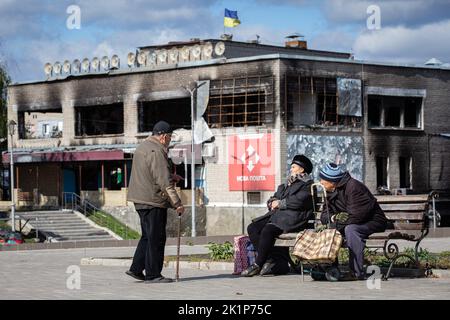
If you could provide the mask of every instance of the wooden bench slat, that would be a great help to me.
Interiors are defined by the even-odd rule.
[[[402,204],[396,203],[384,204],[386,203],[381,203],[380,206],[381,207],[383,211],[422,211],[422,212],[426,209],[427,203],[406,203]]]
[[[401,195],[397,196],[389,195],[375,195],[376,200],[377,199],[378,203],[399,203],[404,202],[408,203],[419,202],[427,202],[428,200],[428,195],[426,194],[423,194],[419,195]]]
[[[385,213],[386,217],[390,220],[423,220],[424,218],[424,213],[415,211],[410,212],[398,211],[385,211]]]
[[[424,226],[424,222],[413,223],[403,222],[398,222],[398,221],[394,223],[394,228],[397,230],[422,230]]]
[[[406,239],[404,240],[416,238],[421,235],[421,231],[417,230],[386,230],[385,232],[377,233],[372,234],[369,238],[370,239]]]

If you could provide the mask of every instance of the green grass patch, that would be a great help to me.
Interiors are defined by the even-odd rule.
[[[86,216],[91,220],[98,225],[106,228],[110,230],[125,240],[132,239],[130,240],[136,239],[140,239],[140,234],[136,231],[130,228],[111,215],[100,211],[96,211]]]

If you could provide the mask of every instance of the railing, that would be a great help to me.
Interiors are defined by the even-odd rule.
[[[132,239],[136,239],[138,235],[135,231],[130,229],[125,223],[125,225],[116,219],[111,215],[103,210],[97,207],[90,202],[86,199],[81,198],[78,194],[69,192],[64,192],[62,198],[62,209],[80,212],[82,214],[89,219],[98,225],[106,228],[110,230],[124,239],[129,239],[130,235]]]

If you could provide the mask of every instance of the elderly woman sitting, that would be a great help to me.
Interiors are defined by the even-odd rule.
[[[309,220],[314,219],[313,214],[312,198],[310,192],[310,188],[313,181],[310,175],[312,171],[313,166],[310,160],[304,155],[296,155],[292,161],[289,176],[286,183],[279,186],[275,194],[269,199],[267,203],[269,211],[264,215],[253,220],[247,229],[251,241],[257,252],[256,262],[241,273],[242,276],[251,277],[259,274],[262,275],[287,273],[290,270],[286,259],[286,264],[287,270],[275,272],[271,269],[276,265],[273,258],[276,254],[283,255],[282,250],[287,248],[279,248],[274,246],[277,237],[283,233],[294,232],[298,232],[306,228]]]

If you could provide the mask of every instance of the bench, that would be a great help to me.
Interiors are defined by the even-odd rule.
[[[372,234],[368,239],[366,243],[366,248],[382,249],[384,255],[390,262],[389,268],[387,272],[383,277],[384,281],[388,279],[394,264],[399,258],[404,257],[408,258],[418,269],[420,266],[418,254],[420,242],[427,236],[429,229],[428,217],[429,203],[435,195],[433,192],[428,195],[375,196],[389,221],[391,229],[387,229],[385,232]],[[289,233],[280,235],[276,241],[275,245],[293,248],[295,244],[297,233]],[[414,252],[414,256],[402,253],[401,254],[396,241],[403,240],[415,242]],[[320,217],[322,204],[319,203],[318,206],[314,205],[316,218]],[[293,261],[289,262],[295,267],[297,266]]]

